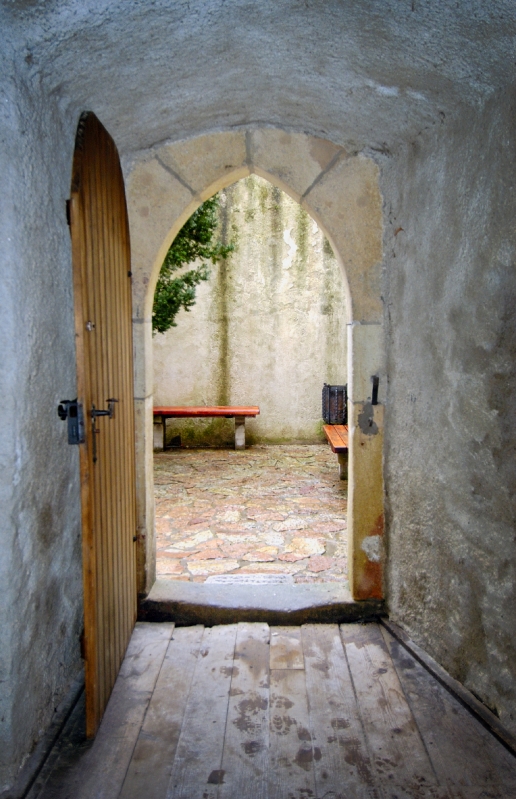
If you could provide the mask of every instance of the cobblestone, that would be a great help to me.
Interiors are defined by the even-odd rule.
[[[212,574],[290,574],[297,583],[343,582],[347,580],[347,482],[339,481],[337,460],[327,445],[258,445],[241,452],[222,450],[176,450],[155,454],[156,529],[157,533],[157,570],[159,578],[204,582]]]

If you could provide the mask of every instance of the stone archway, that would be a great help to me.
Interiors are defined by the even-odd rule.
[[[126,181],[132,248],[137,469],[137,502],[139,543],[138,566],[140,592],[149,591],[155,579],[152,419],[153,392],[151,312],[155,285],[165,253],[179,230],[200,203],[221,189],[254,172],[290,195],[314,218],[328,238],[344,273],[350,317],[348,324],[349,457],[348,516],[350,588],[354,599],[383,598],[383,403],[385,383],[382,326],[383,310],[380,290],[382,257],[382,210],[378,168],[371,158],[350,154],[330,141],[274,128],[251,129],[213,133],[155,148],[134,165]],[[379,377],[378,403],[373,405],[372,376]]]

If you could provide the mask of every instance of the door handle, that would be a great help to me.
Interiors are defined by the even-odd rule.
[[[94,465],[97,461],[97,441],[96,436],[101,431],[96,428],[96,417],[107,417],[111,419],[114,418],[115,410],[115,404],[119,400],[112,398],[105,400],[108,404],[108,409],[106,410],[97,409],[94,403],[90,412],[92,423],[92,458]]]
[[[97,409],[93,403],[92,408],[90,412],[93,419],[97,417],[106,416],[109,418],[114,418],[115,408],[115,404],[119,400],[112,398],[105,400],[108,404],[108,410],[103,410]]]

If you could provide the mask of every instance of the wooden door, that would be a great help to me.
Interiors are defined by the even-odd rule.
[[[95,734],[107,703],[135,623],[137,607],[135,553],[136,518],[135,503],[135,469],[130,258],[129,232],[123,179],[117,149],[112,139],[93,113],[81,116],[77,135],[71,188],[70,211],[74,282],[78,401],[83,405],[86,441],[80,447],[83,553],[84,609],[84,649],[86,678],[86,717],[88,738]],[[114,408],[113,416],[95,414]]]

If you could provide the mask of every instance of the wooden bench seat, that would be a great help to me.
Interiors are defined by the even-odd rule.
[[[156,434],[154,440],[155,448],[166,448],[166,419],[171,418],[196,418],[219,417],[235,419],[235,449],[245,449],[245,417],[255,418],[260,412],[259,406],[156,406],[153,410],[155,425],[161,424],[162,444],[156,440]]]
[[[348,425],[324,425],[324,432],[332,450],[338,456],[339,468],[339,475],[340,479],[347,480],[348,474]]]

